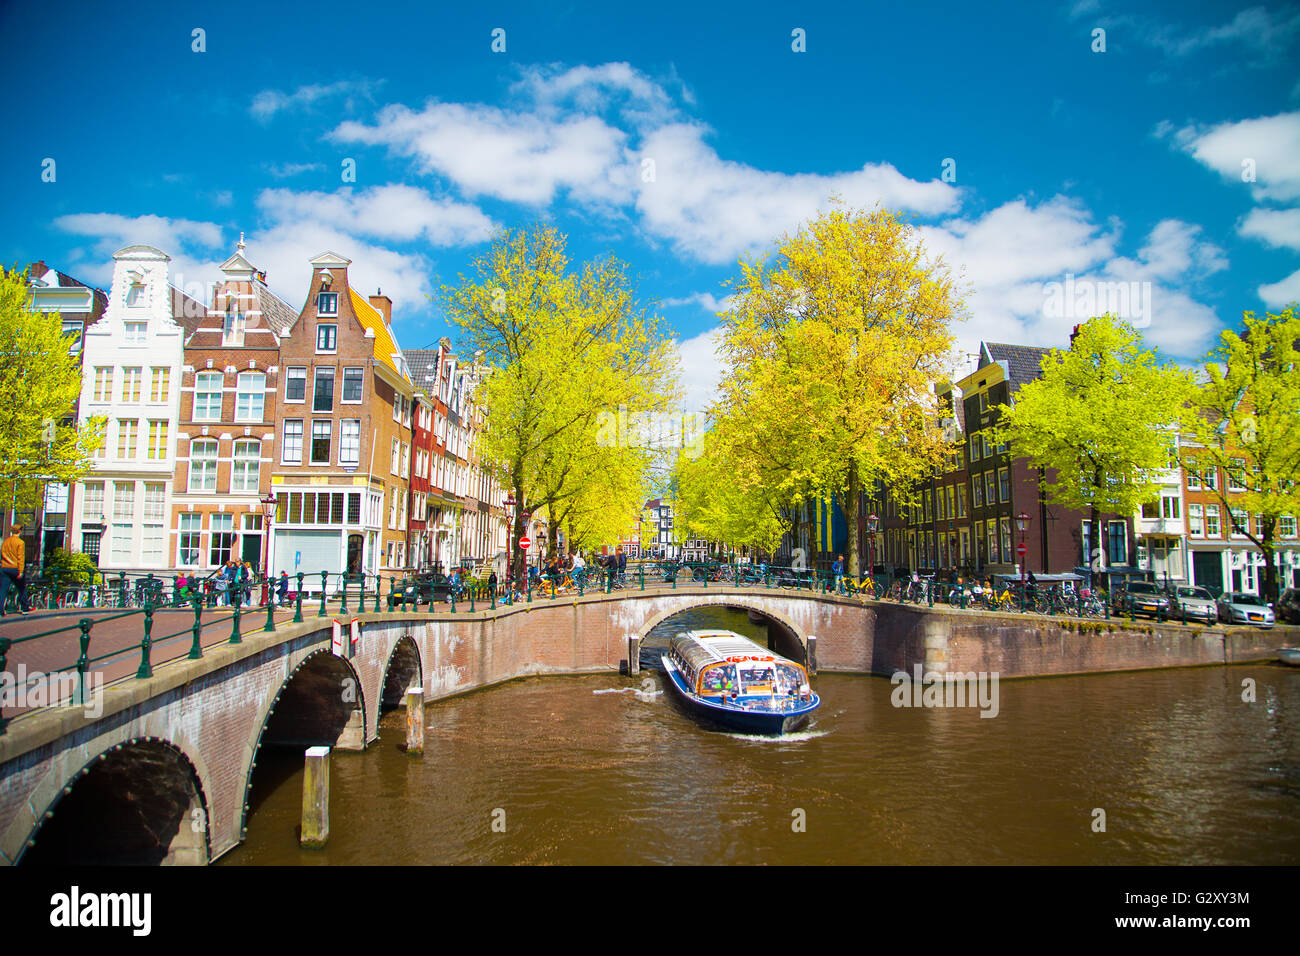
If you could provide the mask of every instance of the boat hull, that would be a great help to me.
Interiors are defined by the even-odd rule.
[[[745,709],[738,706],[713,703],[700,698],[690,692],[689,687],[680,670],[665,657],[663,663],[669,682],[684,705],[693,716],[735,732],[760,735],[779,735],[795,731],[804,726],[820,703],[819,696],[813,693],[810,701],[786,710]]]
[[[1284,648],[1279,650],[1279,660],[1283,663],[1292,666],[1300,667],[1300,648]]]

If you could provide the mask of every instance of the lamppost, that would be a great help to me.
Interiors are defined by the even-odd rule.
[[[874,512],[869,514],[866,520],[866,528],[869,538],[869,562],[868,573],[874,583],[874,556],[875,536],[877,532],[879,524],[879,518]]]
[[[1017,550],[1021,571],[1021,584],[1023,590],[1026,580],[1027,548],[1025,541],[1025,535],[1031,516],[1023,510],[1016,515],[1015,522],[1020,535],[1020,541]]]
[[[269,491],[266,497],[259,499],[264,519],[263,538],[264,536],[263,585],[261,601],[261,606],[265,606],[270,599],[270,583],[269,546],[272,522],[277,503],[276,496]]]

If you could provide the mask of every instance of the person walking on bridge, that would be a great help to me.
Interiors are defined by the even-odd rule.
[[[25,574],[25,543],[21,536],[23,524],[14,524],[11,528],[10,535],[0,546],[0,617],[3,617],[10,587],[17,587],[17,604],[21,614],[28,614],[30,610],[27,599]]]

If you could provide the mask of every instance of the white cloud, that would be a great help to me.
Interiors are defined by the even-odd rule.
[[[349,81],[344,80],[328,84],[318,84],[304,85],[289,93],[276,90],[264,90],[255,95],[250,106],[250,114],[260,122],[268,122],[276,113],[293,108],[309,108],[326,99],[344,97],[344,108],[350,110],[356,107],[358,100],[372,101],[373,92],[379,84],[368,80]]]
[[[1256,180],[1251,187],[1255,200],[1290,201],[1300,199],[1300,111],[1225,123],[1206,128],[1189,126],[1179,130],[1175,138],[1181,148],[1207,167],[1236,182],[1251,182],[1243,179],[1244,171],[1252,170]]]
[[[716,327],[696,336],[683,340],[679,344],[681,367],[681,381],[684,391],[683,405],[686,411],[703,412],[717,397],[717,387],[720,381],[722,365],[717,356],[716,350],[721,341],[721,330]]]
[[[444,199],[436,199],[421,189],[403,184],[391,184],[358,191],[346,186],[334,192],[297,192],[287,189],[265,189],[256,197],[259,210],[273,222],[313,222],[355,234],[396,241],[423,240],[435,246],[451,246],[478,243],[489,238],[493,225],[492,220],[474,206]]]
[[[1300,14],[1275,14],[1261,6],[1239,11],[1228,23],[1190,33],[1177,34],[1169,28],[1160,28],[1144,33],[1153,44],[1176,56],[1182,56],[1219,45],[1239,43],[1264,55],[1281,54],[1300,30]]]
[[[714,265],[732,262],[740,253],[768,246],[783,232],[790,232],[828,206],[829,198],[836,193],[850,206],[871,207],[877,204],[933,216],[954,209],[959,201],[959,189],[937,181],[919,182],[902,175],[890,164],[867,164],[857,171],[828,175],[774,173],[722,158],[704,142],[704,128],[691,124],[673,124],[653,131],[644,138],[640,154],[654,161],[655,177],[653,182],[639,182],[636,202],[643,228],[651,235],[668,240],[679,253]]]
[[[320,163],[267,163],[264,167],[271,176],[277,179],[289,178],[310,171],[324,170],[324,165]]]
[[[736,300],[736,294],[731,294],[720,298],[710,292],[699,292],[685,297],[663,299],[660,304],[665,307],[676,307],[690,305],[698,306],[708,312],[713,314],[729,311],[732,307]]]
[[[1300,269],[1276,283],[1261,285],[1257,291],[1263,301],[1271,308],[1280,308],[1300,301]]]
[[[1238,228],[1239,235],[1260,240],[1274,247],[1283,248],[1300,249],[1300,208],[1278,209],[1255,208],[1247,216]]]
[[[109,213],[81,213],[61,216],[54,220],[55,227],[66,232],[87,237],[92,240],[92,247],[85,266],[81,267],[85,279],[106,286],[112,279],[113,268],[112,255],[126,246],[140,244],[154,246],[170,256],[169,271],[173,284],[177,284],[177,276],[188,277],[187,282],[198,281],[197,277],[211,272],[226,256],[213,257],[212,253],[220,250],[224,239],[221,227],[213,223],[146,215],[135,217]]]

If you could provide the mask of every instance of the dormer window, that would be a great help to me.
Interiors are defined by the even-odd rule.
[[[224,317],[222,345],[227,346],[242,346],[244,342],[244,335],[246,324],[246,316],[238,311],[235,301],[232,297],[227,303],[227,310]]]
[[[328,292],[323,291],[318,294],[317,314],[321,316],[337,316],[338,293]]]
[[[132,282],[127,291],[126,300],[127,307],[141,307],[145,305],[145,286],[138,280]]]

